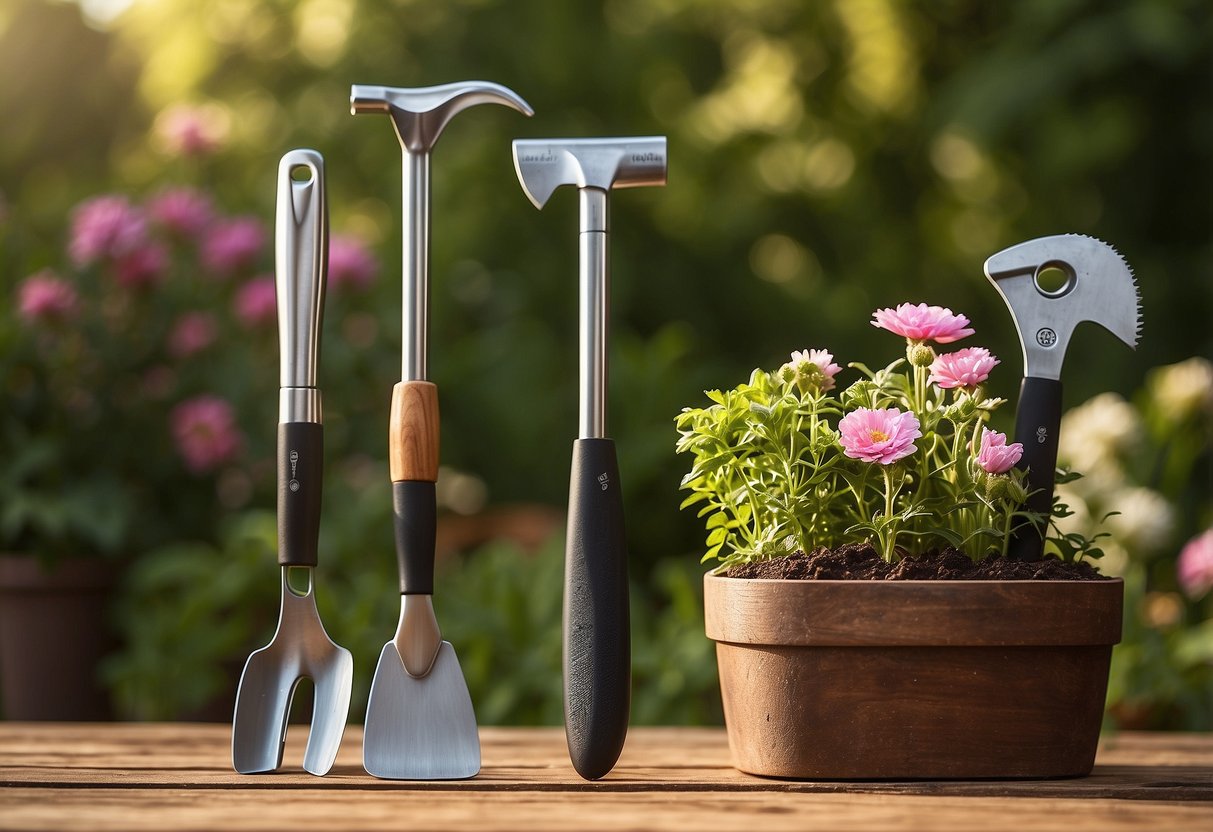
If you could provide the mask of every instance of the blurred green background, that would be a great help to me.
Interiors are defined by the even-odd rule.
[[[736,385],[754,366],[777,367],[792,349],[828,347],[841,363],[891,361],[888,342],[869,338],[871,311],[908,300],[946,305],[971,317],[980,343],[1003,359],[990,390],[1013,401],[1020,373],[1018,338],[1004,304],[980,272],[986,255],[1030,237],[1075,231],[1113,242],[1136,269],[1145,313],[1141,347],[1132,353],[1096,327],[1079,331],[1065,362],[1067,408],[1108,390],[1124,396],[1150,424],[1124,446],[1123,479],[1161,495],[1170,518],[1145,545],[1123,547],[1111,570],[1130,577],[1130,637],[1112,689],[1112,715],[1131,727],[1212,727],[1210,599],[1181,596],[1174,570],[1180,547],[1212,522],[1209,453],[1213,392],[1169,423],[1146,385],[1150,369],[1213,353],[1213,81],[1213,21],[1204,2],[1067,0],[900,2],[885,0],[621,0],[557,3],[534,0],[172,0],[4,1],[0,15],[0,309],[4,457],[37,444],[42,455],[3,477],[0,552],[104,554],[123,566],[114,612],[123,642],[104,670],[119,716],[227,718],[241,661],[270,636],[276,611],[272,467],[277,361],[274,337],[226,325],[208,360],[179,368],[160,398],[128,399],[129,420],[89,411],[104,448],[81,464],[72,420],[51,418],[66,377],[46,378],[45,344],[9,303],[26,277],[46,266],[64,272],[71,207],[94,194],[123,193],[136,203],[177,184],[209,193],[224,213],[272,220],[277,158],[290,147],[313,146],[327,157],[333,231],[361,238],[380,261],[370,290],[333,294],[325,322],[323,365],[328,461],[318,598],[331,634],[356,652],[355,720],[360,719],[376,651],[392,631],[397,613],[384,428],[399,361],[399,148],[386,119],[349,116],[350,83],[421,86],[479,77],[512,87],[536,109],[530,121],[502,108],[477,108],[453,121],[433,154],[431,371],[442,395],[444,561],[436,595],[439,617],[460,654],[483,723],[559,722],[559,610],[563,504],[576,414],[576,198],[568,188],[537,213],[518,188],[508,146],[513,137],[667,134],[669,186],[614,194],[610,433],[619,441],[632,563],[637,722],[713,722],[721,718],[712,650],[702,633],[698,521],[677,511],[682,462],[673,456],[673,416],[709,388]],[[171,450],[167,413],[186,395],[211,392],[232,401],[245,442],[241,456],[205,475],[185,473]],[[168,310],[142,298],[140,332],[194,305],[227,317],[228,289],[176,293]],[[122,364],[113,327],[93,345],[117,381],[97,398],[122,397],[124,373],[146,373],[155,356]],[[214,141],[204,152],[184,153],[165,136],[181,107],[199,115]],[[106,485],[65,508],[57,489],[68,457]],[[174,249],[174,280],[203,282],[186,246]],[[147,441],[160,449],[147,464],[114,477]],[[1181,453],[1188,476],[1161,480],[1160,461]],[[70,517],[102,517],[114,527],[101,537]],[[104,275],[78,270],[104,296]],[[273,268],[268,244],[257,266]]]

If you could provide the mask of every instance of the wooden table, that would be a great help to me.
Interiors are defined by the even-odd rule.
[[[0,828],[72,830],[393,829],[492,830],[744,829],[748,832],[815,829],[1048,830],[1213,830],[1213,735],[1128,733],[1104,739],[1093,776],[1079,780],[1032,782],[801,783],[746,776],[732,769],[722,729],[635,728],[616,771],[600,782],[582,782],[570,768],[560,728],[483,728],[483,771],[475,780],[456,782],[406,783],[375,780],[360,768],[361,728],[348,729],[334,771],[320,779],[300,770],[305,728],[291,730],[281,773],[243,777],[230,770],[229,726],[190,724],[68,724],[0,723]]]

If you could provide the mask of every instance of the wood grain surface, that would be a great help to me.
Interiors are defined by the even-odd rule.
[[[436,384],[426,381],[401,381],[394,386],[391,406],[389,444],[389,462],[392,482],[411,481],[437,482],[439,466],[440,419]]]
[[[633,728],[618,767],[604,780],[589,784],[576,776],[569,764],[561,728],[483,728],[484,769],[470,781],[409,783],[375,780],[360,768],[361,728],[348,729],[334,771],[324,779],[308,775],[300,769],[305,728],[291,728],[282,772],[244,777],[230,770],[230,728],[225,725],[0,723],[0,828],[74,830],[364,829],[529,830],[717,829],[778,830],[828,829],[1045,830],[1213,830],[1213,735],[1126,734],[1105,738],[1092,776],[1076,780],[941,782],[792,782],[745,776],[731,767],[723,729]]]

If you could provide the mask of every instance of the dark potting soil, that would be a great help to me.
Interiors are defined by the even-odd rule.
[[[732,566],[723,574],[735,578],[750,578],[820,580],[1107,580],[1086,562],[1068,563],[1052,558],[1031,562],[995,557],[975,562],[962,552],[951,547],[917,556],[907,556],[894,563],[885,562],[870,544],[848,544],[837,549],[819,548],[810,553],[801,552],[769,560]]]

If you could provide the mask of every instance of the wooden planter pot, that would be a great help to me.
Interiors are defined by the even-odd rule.
[[[1084,776],[1092,769],[1103,713],[1112,645],[1121,638],[1123,581],[840,581],[737,579],[705,575],[706,634],[716,642],[724,711],[734,765],[743,772],[774,777],[813,779],[919,779],[1046,778]]]
[[[99,721],[113,718],[109,699],[97,675],[101,660],[118,646],[108,621],[108,607],[115,584],[115,565],[99,559],[69,559],[47,573],[34,557],[0,555],[0,714],[7,720]]]

